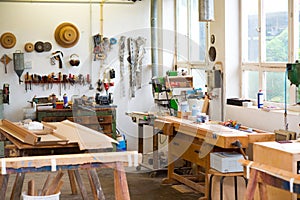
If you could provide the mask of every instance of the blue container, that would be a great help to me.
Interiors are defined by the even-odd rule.
[[[125,136],[123,135],[117,138],[117,139],[119,143],[117,146],[117,151],[126,151],[127,150],[126,145],[126,143]]]
[[[259,92],[257,94],[257,104],[258,108],[262,108],[263,106],[263,93],[260,89]]]

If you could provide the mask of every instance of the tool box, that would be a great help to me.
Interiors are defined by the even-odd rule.
[[[238,162],[240,159],[244,159],[243,155],[236,152],[212,152],[214,153],[210,153],[210,167],[219,171],[223,173],[238,172],[242,172],[243,170],[243,166]]]

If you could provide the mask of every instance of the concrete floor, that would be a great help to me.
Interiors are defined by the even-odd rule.
[[[189,200],[193,200],[197,199],[203,195],[194,192],[186,193],[182,193],[173,188],[169,185],[162,185],[161,183],[162,179],[166,177],[166,170],[159,172],[153,177],[149,175],[154,175],[147,171],[142,169],[141,171],[136,171],[135,168],[127,168],[126,171],[127,179],[131,200],[170,200],[168,199],[177,200],[183,200],[181,199]],[[97,170],[99,177],[105,196],[106,200],[114,200],[114,193],[113,170],[111,169],[101,169]],[[60,200],[78,200],[82,199],[80,194],[76,195],[72,195],[71,193],[69,181],[67,173],[65,173],[63,177],[64,184],[61,190]],[[39,189],[44,184],[47,174],[45,173],[29,173],[31,174],[26,174],[22,192],[27,190],[27,181],[34,179],[36,188]],[[81,174],[89,194],[90,199],[93,199],[90,191],[89,184],[86,171],[82,170]],[[6,200],[10,199],[10,195],[12,186],[14,181],[14,175],[10,175],[9,184],[6,196]]]

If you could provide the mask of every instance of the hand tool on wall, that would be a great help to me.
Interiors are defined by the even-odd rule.
[[[5,70],[6,75],[7,73],[7,65],[12,59],[5,54],[1,57],[1,60],[0,61],[4,64]]]
[[[59,93],[61,97],[61,91],[62,87],[61,89],[62,85],[61,87],[62,76],[60,71],[58,74],[58,78],[59,84],[58,82],[59,86]]]
[[[59,68],[61,69],[63,64],[62,60],[63,62],[63,53],[61,51],[57,51],[53,53],[52,52],[52,56],[54,59],[59,61]]]
[[[26,93],[28,89],[27,86],[27,85],[29,78],[29,73],[28,71],[25,75],[25,89]]]
[[[65,74],[63,74],[63,76],[62,81],[64,85],[64,89],[66,90],[66,85],[68,81],[67,82],[67,77],[69,77]]]
[[[32,90],[32,86],[31,88],[32,84],[32,75],[29,75],[28,80],[29,78],[29,86],[30,90]]]

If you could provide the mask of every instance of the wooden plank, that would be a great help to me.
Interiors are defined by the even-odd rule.
[[[62,187],[64,182],[61,180],[60,180],[57,185],[53,193],[54,194],[56,194],[60,192],[61,187]]]
[[[255,192],[255,190],[257,186],[258,182],[257,181],[257,172],[256,170],[252,170],[250,176],[250,180],[249,180],[246,192],[245,197],[246,200],[253,200]]]
[[[201,192],[201,193],[205,194],[205,186],[204,186],[200,184],[187,179],[175,173],[172,174],[172,178],[173,178],[178,181],[196,190],[197,191]]]
[[[91,190],[93,195],[93,199],[97,199],[97,192],[95,184],[93,183],[92,176],[90,172],[90,170],[87,170],[89,182],[91,187]]]
[[[125,172],[125,170],[122,163],[120,162],[116,162],[114,172],[115,194],[115,199],[118,200],[130,200],[130,197],[128,187],[127,180]]]
[[[93,163],[104,163],[119,162],[128,163],[130,156],[131,158],[132,164],[137,164],[141,163],[142,159],[142,155],[137,153],[136,151],[125,151],[123,152],[115,152],[93,153],[74,154],[58,155],[36,156],[23,157],[9,158],[1,158],[0,160],[6,163],[6,168],[11,168],[16,169],[30,167],[34,167],[38,168],[48,166],[52,166],[54,159],[57,166],[64,165],[62,166],[69,165]]]
[[[62,135],[66,137],[69,141],[70,142],[74,143],[78,143],[80,150],[92,149],[111,148],[113,147],[111,143],[117,143],[117,141],[108,136],[104,134],[99,133],[99,132],[79,124],[71,122],[72,121],[66,120],[61,122],[56,122],[52,123],[58,128],[54,131],[54,133]]]
[[[13,123],[8,120],[2,120],[2,124],[0,127],[2,129],[7,132],[7,133],[12,135],[14,137],[25,143],[27,143],[33,145],[37,142],[38,142],[39,138],[38,136],[32,133],[24,128],[21,127]]]
[[[5,199],[6,197],[6,193],[9,179],[9,175],[0,175],[0,187],[1,185],[0,192],[0,199]]]
[[[16,176],[14,184],[12,190],[11,194],[11,198],[9,199],[14,200],[19,200],[21,196],[23,184],[24,183],[25,173],[17,173]]]
[[[60,181],[64,174],[62,171],[59,171],[55,177],[52,181],[45,193],[45,195],[52,195],[56,193],[54,193],[56,189],[56,188],[58,185]]]
[[[27,195],[32,196],[36,196],[35,188],[35,184],[34,180],[30,180],[28,183]]]
[[[24,149],[39,149],[52,148],[50,149],[57,148],[67,148],[78,147],[78,144],[73,143],[65,144],[58,144],[52,145],[54,144],[48,145],[49,144],[38,145],[34,145],[26,144],[15,138],[9,134],[5,130],[5,126],[4,129],[0,125],[0,133],[3,135],[19,149],[19,150]]]
[[[71,190],[73,195],[74,195],[78,193],[77,190],[75,178],[74,170],[68,170],[68,175],[70,183]]]
[[[50,183],[51,174],[48,174],[48,175],[44,184],[43,185],[43,186],[39,195],[44,195],[46,193]]]
[[[86,189],[83,183],[82,179],[78,170],[76,170],[74,171],[77,183],[78,183],[79,189],[81,193],[82,199],[84,200],[88,200],[89,198],[88,199],[88,194]]]
[[[259,184],[259,190],[260,198],[264,200],[268,200],[267,189],[267,185],[265,183],[261,182]]]
[[[257,162],[253,162],[251,165],[251,169],[255,169],[260,171],[265,172],[269,174],[273,174],[274,176],[275,177],[289,182],[292,179],[290,178],[294,178],[294,183],[296,184],[300,184],[300,174],[296,174],[292,172],[275,167],[269,165],[263,164]],[[240,160],[240,162],[243,166],[247,166],[252,161],[246,160]]]
[[[209,99],[207,95],[205,95],[205,96],[202,108],[202,113],[206,113],[207,114],[208,113],[209,103]]]
[[[104,193],[101,186],[100,181],[97,174],[96,169],[89,169],[88,171],[90,183],[94,196],[94,199],[102,200],[106,200],[105,199]]]

